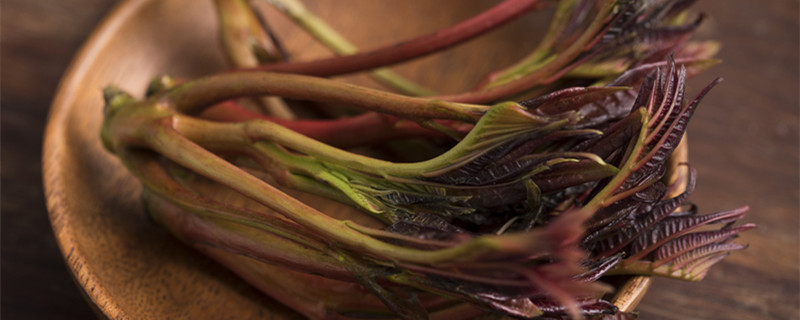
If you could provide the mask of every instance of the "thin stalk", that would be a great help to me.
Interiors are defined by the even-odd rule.
[[[297,189],[321,195],[325,195],[332,199],[353,205],[372,214],[376,218],[387,224],[397,222],[397,216],[393,210],[388,210],[382,206],[380,201],[361,192],[360,184],[371,180],[368,184],[376,186],[380,184],[375,177],[363,172],[370,172],[375,175],[382,173],[366,166],[348,167],[351,163],[346,164],[322,161],[313,155],[302,155],[289,151],[285,148],[268,141],[258,141],[257,137],[248,136],[244,131],[238,134],[234,132],[213,131],[206,135],[198,135],[195,129],[185,129],[184,124],[179,126],[178,131],[187,132],[186,137],[203,147],[210,148],[216,145],[228,145],[235,150],[243,151],[259,163],[271,174],[281,178],[277,179],[284,185],[293,187]],[[488,186],[458,186],[459,190],[464,191],[499,188],[519,183],[559,161],[570,161],[557,159],[530,170],[523,176],[510,181]],[[389,181],[404,184],[409,188],[423,188],[428,186],[444,190],[452,187],[445,184],[418,180],[414,178],[400,178],[396,176],[384,176]],[[592,154],[564,152],[557,155],[560,157],[587,158],[602,164],[602,160],[598,159]],[[366,231],[358,230],[372,236],[377,235]],[[251,143],[249,139],[257,140]],[[455,243],[447,243],[448,246]]]
[[[272,5],[299,25],[315,38],[331,50],[336,54],[341,56],[352,55],[358,52],[358,48],[346,39],[328,24],[308,10],[300,0],[266,0]],[[436,92],[413,82],[387,68],[378,68],[370,71],[370,75],[377,81],[403,94],[415,96],[431,96],[436,95]]]
[[[285,59],[283,54],[264,29],[249,4],[244,0],[214,0],[218,17],[222,44],[225,54],[233,65],[240,68],[259,66],[264,58],[269,62],[277,62]],[[255,50],[263,51],[261,55],[256,55]]]
[[[267,116],[244,108],[232,102],[226,102],[205,110],[199,117],[206,119],[227,122],[241,122],[256,119],[261,119],[279,124],[308,137],[341,148],[360,146],[390,140],[408,138],[434,138],[447,136],[438,131],[425,128],[415,122],[376,112],[368,112],[356,116],[333,119],[303,120],[288,120]],[[471,129],[472,125],[454,121],[437,121],[436,123],[456,132],[463,136]]]
[[[389,239],[408,243],[421,246],[445,248],[455,245],[456,241],[447,241],[426,239],[422,239],[417,237],[373,228],[365,228],[358,224],[350,223],[349,226],[354,229],[367,235],[379,238]]]
[[[643,151],[645,144],[644,142],[647,136],[648,130],[646,124],[648,117],[645,109],[639,107],[638,112],[639,118],[642,124],[638,136],[637,136],[632,149],[626,156],[626,161],[620,168],[620,173],[614,176],[601,191],[590,200],[584,208],[591,208],[594,212],[601,208],[606,207],[614,203],[617,199],[609,201],[618,190],[619,187],[628,179],[630,175],[636,168],[638,164],[640,155]]]
[[[287,148],[325,162],[351,168],[356,168],[360,171],[380,176],[415,177],[433,172],[442,168],[453,167],[455,162],[468,154],[473,157],[478,156],[482,150],[481,146],[500,143],[504,141],[510,136],[523,133],[526,129],[509,125],[506,133],[490,137],[482,137],[491,125],[488,120],[480,123],[458,144],[441,155],[426,161],[410,163],[397,163],[373,158],[357,154],[322,143],[274,123],[261,120],[254,120],[238,123],[219,123],[175,114],[174,119],[175,130],[194,143],[201,142],[206,145],[222,145],[236,142],[245,144],[260,141],[274,142]],[[519,116],[519,120],[525,120],[525,116],[513,107],[499,105],[498,114],[504,112]],[[519,126],[527,126],[527,130],[540,129],[522,121]],[[560,123],[550,124],[557,127]]]
[[[644,125],[648,119],[645,108],[641,108],[634,112],[638,115],[638,119],[642,124],[638,135],[633,142],[633,147],[626,155],[624,164],[620,168],[618,173],[614,175],[611,179],[587,204],[582,207],[576,208],[570,210],[576,218],[581,220],[581,222],[586,221],[600,209],[611,205],[618,200],[614,196],[618,189],[625,181],[635,169],[639,159],[638,157],[642,152],[647,133],[647,127]]]
[[[321,76],[322,77],[351,73],[399,63],[454,46],[500,26],[518,17],[539,4],[540,0],[507,0],[467,20],[447,28],[410,40],[404,41],[377,49],[346,56],[336,57],[306,62],[286,63],[273,64],[251,69],[256,70]]]
[[[606,60],[595,62],[589,62],[578,66],[568,72],[565,76],[565,78],[578,78],[599,79],[598,82],[593,83],[592,86],[604,86],[609,82],[614,80],[614,78],[623,73],[630,68],[632,62],[628,59],[620,58],[618,59]]]
[[[259,95],[272,95],[295,99],[347,105],[415,120],[422,119],[447,119],[475,123],[490,107],[482,105],[447,102],[442,100],[411,97],[381,91],[321,78],[299,75],[264,72],[234,72],[209,76],[188,82],[162,94],[160,102],[183,114],[198,114],[211,105],[235,98]]]
[[[238,68],[256,67],[266,59],[271,62],[285,60],[283,53],[273,40],[249,5],[246,0],[215,0],[218,16],[221,41],[224,51],[232,65]],[[254,99],[264,110],[268,114],[275,117],[285,119],[295,119],[294,114],[281,98],[273,97],[260,97]]]

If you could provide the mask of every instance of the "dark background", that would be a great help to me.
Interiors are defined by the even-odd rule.
[[[735,253],[714,268],[705,281],[694,283],[657,279],[640,307],[643,319],[800,319],[799,241],[800,167],[798,132],[798,60],[799,34],[797,1],[703,0],[696,7],[710,15],[697,37],[718,39],[723,43],[723,64],[691,82],[690,93],[719,74],[726,79],[705,100],[690,126],[690,159],[699,172],[699,184],[693,198],[705,213],[748,204],[752,210],[744,221],[758,223],[760,228],[745,233],[739,241],[751,244],[748,250]],[[48,110],[60,78],[77,50],[98,22],[117,1],[107,0],[71,0],[49,1],[4,0],[0,5],[0,44],[2,144],[1,221],[2,265],[0,319],[93,319],[94,314],[68,272],[50,228],[41,182],[41,143]]]

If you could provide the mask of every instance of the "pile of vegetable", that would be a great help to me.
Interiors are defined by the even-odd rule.
[[[621,311],[606,299],[614,288],[605,281],[619,275],[652,275],[695,281],[704,278],[710,267],[733,251],[746,247],[731,240],[753,224],[735,225],[748,208],[701,215],[688,200],[697,175],[683,159],[685,130],[702,97],[720,80],[714,81],[692,98],[685,93],[686,80],[716,64],[717,43],[688,39],[703,19],[687,12],[694,0],[506,0],[473,18],[428,35],[362,53],[296,0],[270,0],[272,4],[340,56],[314,61],[292,61],[257,11],[244,0],[216,0],[223,46],[232,65],[231,70],[194,79],[155,78],[141,100],[115,87],[106,88],[102,141],[143,184],[142,201],[154,219],[182,240],[197,247],[279,301],[310,318],[386,317],[459,319],[487,315],[550,319],[627,319],[636,314]],[[460,44],[533,10],[552,10],[551,26],[537,48],[518,63],[490,74],[472,91],[439,95],[384,68]],[[388,88],[384,91],[357,86],[327,77],[365,71]],[[298,117],[296,101],[309,101],[305,108],[348,110],[335,118]],[[311,194],[341,203],[349,218],[315,208]],[[405,161],[397,156],[398,151],[424,156],[422,161]]]

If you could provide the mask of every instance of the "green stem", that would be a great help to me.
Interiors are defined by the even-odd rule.
[[[254,67],[263,63],[255,53],[255,50],[263,51],[266,57],[274,62],[284,60],[283,55],[263,28],[252,9],[245,0],[213,0],[216,6],[219,23],[220,35],[225,54],[233,65],[239,68]]]
[[[349,222],[332,218],[289,196],[274,187],[195,144],[184,137],[171,126],[177,120],[171,117],[153,119],[147,130],[138,130],[133,132],[108,130],[112,135],[110,139],[116,141],[109,144],[118,154],[125,144],[120,141],[142,141],[154,151],[199,174],[231,188],[248,197],[280,213],[328,241],[332,241],[349,249],[382,259],[432,265],[448,262],[470,261],[488,256],[495,257],[508,255],[516,256],[538,252],[549,252],[553,244],[543,240],[548,239],[547,231],[497,236],[481,236],[452,247],[438,250],[420,250],[390,244],[373,238],[355,230],[348,226]],[[144,136],[136,137],[114,137],[112,133],[124,133]],[[117,119],[116,123],[125,122],[129,119]]]
[[[601,208],[609,206],[615,201],[620,199],[613,199],[613,195],[617,192],[619,187],[624,183],[635,170],[639,160],[639,156],[644,148],[644,142],[647,136],[648,129],[646,125],[648,117],[645,108],[640,108],[636,111],[641,123],[640,131],[637,136],[632,149],[627,155],[625,163],[620,168],[619,173],[614,176],[601,191],[590,200],[584,207],[585,208],[594,212]]]
[[[367,112],[359,115],[334,119],[294,120],[288,120],[271,117],[246,109],[232,102],[226,102],[212,107],[204,111],[200,116],[201,118],[215,121],[232,122],[241,122],[256,119],[261,119],[276,123],[310,138],[341,148],[353,147],[367,145],[395,139],[410,138],[427,138],[446,137],[441,132],[426,128],[415,122],[376,112]],[[471,129],[471,125],[456,121],[442,121],[436,123],[456,132],[461,138]]]
[[[204,77],[180,85],[162,95],[162,103],[181,113],[188,114],[197,114],[211,105],[235,98],[259,95],[272,95],[295,99],[347,105],[415,120],[426,119],[445,119],[475,122],[488,110],[489,106],[448,102],[442,100],[410,97],[325,79],[300,75],[271,73],[267,72],[233,72]]]
[[[625,157],[626,160],[617,173],[611,179],[586,205],[570,210],[572,215],[582,223],[586,221],[599,210],[609,206],[621,199],[618,197],[614,197],[619,188],[636,168],[639,159],[638,157],[642,152],[647,133],[647,128],[645,124],[647,121],[647,111],[643,108],[639,108],[635,114],[642,125],[640,129],[639,134],[633,142],[633,146],[628,151]]]
[[[497,106],[491,117],[486,118],[475,126],[460,143],[439,156],[425,161],[410,163],[397,163],[368,157],[333,147],[300,134],[277,124],[262,120],[254,120],[238,123],[218,123],[175,114],[175,129],[183,136],[195,142],[205,145],[222,145],[234,143],[247,144],[258,141],[274,142],[287,148],[321,161],[381,176],[416,177],[455,166],[471,157],[480,155],[481,150],[489,150],[488,146],[503,142],[507,138],[528,130],[542,129],[531,122],[517,105],[509,103]],[[501,131],[493,128],[490,120],[495,117],[515,118],[513,122],[505,123]],[[487,137],[486,133],[493,129],[501,132]],[[547,125],[555,126],[561,125],[565,120]]]
[[[358,48],[351,43],[335,30],[321,19],[306,9],[302,2],[298,0],[268,0],[273,6],[286,15],[302,27],[315,38],[338,55],[344,56],[354,54],[358,52]],[[407,79],[387,68],[379,68],[370,71],[370,75],[377,81],[406,95],[419,96],[431,96],[436,95],[436,92],[415,83]]]
[[[252,9],[245,0],[215,0],[218,15],[220,34],[224,51],[231,63],[238,68],[256,67],[261,64],[263,59],[270,61],[280,61],[284,59],[283,55],[261,24]],[[281,99],[274,97],[261,97],[254,99],[264,108],[266,113],[282,119],[292,119],[296,117],[288,106]],[[257,55],[256,51],[262,53]]]
[[[267,122],[255,122],[236,124],[223,124],[181,117],[174,123],[177,131],[190,140],[207,149],[212,149],[216,146],[226,146],[226,151],[243,151],[255,160],[282,184],[290,185],[301,190],[318,194],[327,194],[330,198],[359,206],[387,224],[397,221],[394,211],[386,209],[378,200],[365,194],[358,186],[364,183],[373,187],[381,185],[374,176],[387,178],[392,181],[419,187],[424,185],[448,189],[447,185],[417,180],[421,171],[423,175],[436,173],[435,167],[456,163],[451,159],[459,156],[446,154],[429,162],[405,164],[399,164],[378,160],[330,147],[324,144],[306,138],[291,131]],[[603,165],[603,160],[592,154],[574,152],[562,152],[556,156],[571,158],[586,158]],[[545,163],[542,167],[530,170],[528,174],[509,183],[516,183],[533,175],[560,160],[556,159]],[[460,190],[468,190],[474,187],[461,186]],[[400,174],[406,175],[410,178],[399,178]],[[504,184],[497,184],[492,187],[502,187]],[[248,129],[257,125],[258,129]],[[470,138],[464,141],[475,140]]]

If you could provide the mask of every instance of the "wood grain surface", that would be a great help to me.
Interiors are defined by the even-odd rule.
[[[707,97],[690,125],[690,160],[699,172],[698,186],[692,198],[704,213],[747,205],[752,209],[744,221],[757,223],[759,227],[744,234],[739,241],[750,244],[750,249],[733,254],[715,267],[706,279],[698,283],[656,279],[640,307],[642,319],[800,319],[800,239],[798,235],[800,211],[800,166],[798,116],[798,46],[798,2],[790,0],[759,1],[739,0],[701,0],[695,7],[709,15],[697,37],[722,41],[722,64],[690,82],[689,92],[694,92],[717,75],[726,79]],[[97,23],[118,2],[107,0],[77,0],[43,1],[4,0],[0,11],[1,78],[0,96],[2,127],[2,220],[0,233],[2,246],[2,269],[0,319],[85,319],[94,317],[93,311],[72,279],[53,236],[42,192],[41,153],[44,124],[59,80],[75,53]],[[393,33],[387,32],[365,43],[388,43]],[[434,17],[443,19],[449,13],[437,11]],[[487,1],[474,1],[485,8]],[[210,262],[208,269],[221,268]]]

